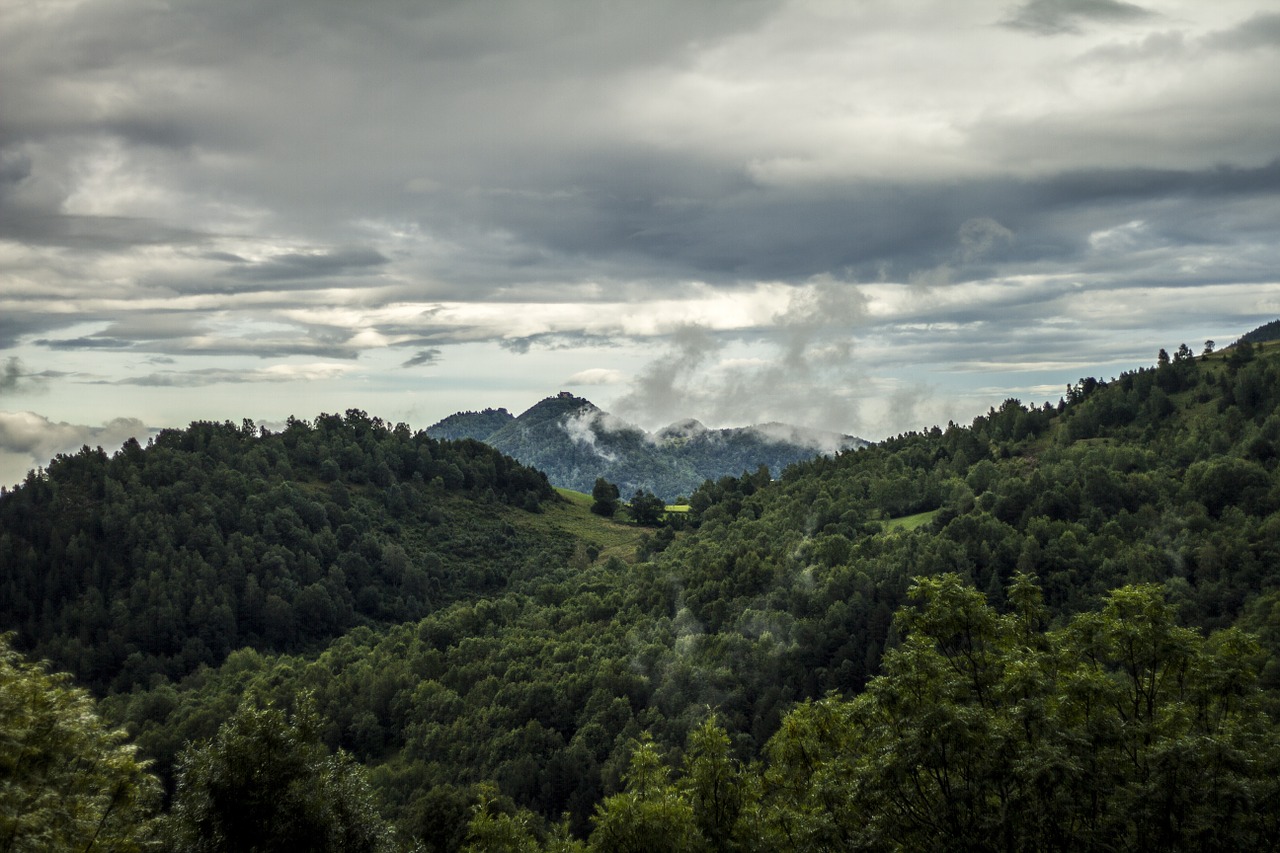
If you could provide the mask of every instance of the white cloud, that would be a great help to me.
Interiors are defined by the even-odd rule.
[[[111,453],[130,438],[144,440],[153,432],[140,420],[133,418],[116,418],[99,427],[52,421],[31,411],[13,412],[0,411],[0,483],[13,485],[21,481],[28,471],[47,465],[52,458],[61,453],[73,453],[83,446],[102,447]]]
[[[573,374],[564,381],[566,385],[584,385],[588,386],[615,385],[624,382],[627,376],[621,371],[608,368],[590,368]]]

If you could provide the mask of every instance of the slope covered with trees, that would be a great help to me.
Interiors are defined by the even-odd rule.
[[[492,588],[467,588],[418,617],[366,621],[327,643],[232,651],[220,666],[115,685],[100,707],[108,719],[125,725],[171,791],[186,743],[211,743],[249,695],[267,707],[291,708],[305,695],[315,708],[314,738],[357,759],[400,841],[434,850],[510,850],[1011,849],[1230,850],[1274,846],[1278,834],[1276,698],[1280,672],[1280,350],[1250,344],[1201,358],[1183,347],[1144,370],[1071,384],[1059,405],[1027,406],[1012,399],[971,423],[898,436],[867,449],[795,464],[775,479],[767,469],[705,483],[692,493],[681,532],[665,527],[644,538],[631,561],[599,553],[604,520],[584,506],[546,505],[542,514],[506,509],[512,541],[561,543],[527,555]],[[418,522],[403,521],[383,539],[415,535]],[[410,566],[426,558],[403,545]]]
[[[344,416],[322,415],[313,424],[293,419],[280,434],[259,430],[252,424],[195,423],[185,430],[164,430],[145,450],[132,440],[111,458],[99,448],[59,457],[0,502],[0,623],[18,631],[18,642],[97,689],[127,689],[159,675],[177,679],[203,665],[216,665],[239,646],[285,651],[317,647],[357,625],[396,622],[420,617],[446,601],[500,589],[509,575],[547,551],[562,553],[564,543],[520,534],[504,518],[511,512],[535,511],[554,495],[545,477],[476,442],[443,443],[353,410]]]

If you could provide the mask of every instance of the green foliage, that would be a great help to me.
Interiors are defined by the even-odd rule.
[[[743,770],[732,756],[729,737],[712,714],[689,735],[683,768],[685,785],[684,792],[691,805],[697,827],[710,849],[718,853],[742,849],[743,840],[738,837],[738,827],[747,797]]]
[[[651,526],[659,524],[665,511],[665,504],[663,500],[650,492],[640,490],[635,493],[627,507],[629,513],[637,524]]]
[[[1253,344],[1259,344],[1276,340],[1280,340],[1280,320],[1274,320],[1263,325],[1241,336],[1238,342],[1243,342]]]
[[[1272,849],[1280,840],[1280,730],[1261,709],[1253,640],[1232,629],[1206,637],[1178,625],[1160,589],[1147,584],[1110,592],[1102,609],[1078,615],[1060,629],[1045,630],[1048,614],[1032,577],[1019,574],[1006,594],[1012,609],[1002,614],[953,573],[917,579],[910,594],[917,605],[898,614],[905,641],[886,654],[882,673],[852,700],[831,696],[790,711],[764,751],[768,762],[743,772],[728,756],[728,737],[711,719],[689,736],[683,780],[672,782],[653,742],[642,737],[633,754],[625,792],[604,800],[588,843],[591,850],[1041,850],[1222,851]]]
[[[494,485],[499,463],[473,443],[436,446],[356,418],[289,427],[280,437],[242,428],[212,430],[204,449],[125,448],[137,461],[72,458],[0,503],[0,602],[82,670],[133,658],[100,708],[128,728],[167,781],[185,741],[211,740],[248,694],[285,706],[308,690],[316,703],[315,737],[367,766],[369,781],[402,833],[428,850],[624,847],[660,819],[668,846],[711,850],[951,848],[1064,849],[1078,837],[1100,849],[1214,849],[1271,843],[1273,710],[1280,678],[1280,361],[1274,351],[1200,358],[1173,347],[1167,365],[1073,384],[1057,407],[1008,400],[971,423],[900,435],[870,448],[791,466],[776,481],[767,468],[702,482],[680,522],[651,532],[589,513],[590,495],[538,501],[536,514]],[[139,518],[96,517],[119,499],[118,489],[138,497]],[[172,635],[176,653],[141,644],[133,631]],[[195,484],[214,471],[240,508]],[[184,488],[206,500],[212,521],[184,503]],[[228,654],[202,657],[197,644],[221,637]],[[49,550],[63,555],[49,574],[30,573]],[[138,525],[126,562],[113,540]],[[1238,623],[1258,633],[1260,647],[1229,628]],[[49,537],[36,547],[25,531],[44,526]],[[86,526],[71,524],[79,507],[91,509]],[[102,501],[91,489],[103,464]],[[253,489],[236,492],[240,468]]]
[[[305,699],[292,717],[270,705],[259,707],[246,700],[210,742],[190,746],[180,761],[173,808],[168,820],[169,844],[173,850],[206,853],[218,851],[314,851],[384,851],[392,849],[390,830],[380,817],[363,771],[344,753],[331,754],[319,740],[317,717]]]
[[[322,414],[313,425],[292,419],[281,434],[227,424],[195,423],[185,430],[165,430],[145,449],[132,441],[111,459],[100,449],[60,457],[0,502],[0,623],[16,628],[20,645],[54,661],[100,692],[148,683],[157,675],[176,679],[203,665],[215,665],[241,645],[288,652],[317,646],[355,626],[417,619],[449,600],[500,588],[507,574],[565,544],[518,535],[507,520],[555,499],[545,477],[476,442],[443,443],[352,409],[343,417]]]
[[[501,810],[498,804],[498,791],[490,784],[481,786],[479,801],[473,809],[467,832],[468,843],[463,849],[464,853],[537,853],[539,846],[533,825],[535,817],[526,811],[513,815]]]
[[[618,486],[601,477],[596,479],[592,492],[593,502],[591,506],[591,513],[611,519],[616,513],[619,506],[619,498],[620,494]]]
[[[152,815],[159,797],[159,787],[120,730],[104,726],[87,691],[71,686],[66,675],[50,675],[43,667],[26,663],[9,645],[10,635],[0,635],[0,852],[9,853],[62,850],[127,852],[148,849],[152,833]]]
[[[588,849],[594,853],[693,853],[708,849],[699,831],[692,806],[671,781],[652,740],[645,736],[635,745],[625,779],[626,790],[605,799],[593,820],[594,826]]]
[[[772,774],[791,783],[772,807],[775,831],[808,838],[804,850],[836,842],[861,849],[965,850],[1227,850],[1271,848],[1280,839],[1276,808],[1280,787],[1280,732],[1262,710],[1249,640],[1232,630],[1207,639],[1175,624],[1171,609],[1155,586],[1130,586],[1112,592],[1101,612],[1081,614],[1061,629],[1044,633],[1036,628],[1044,615],[1027,578],[1020,578],[1012,595],[1020,607],[1002,617],[955,575],[919,579],[912,592],[920,608],[902,613],[906,642],[886,655],[882,673],[852,702],[832,699],[794,712],[771,746]]]
[[[445,418],[427,429],[427,433],[431,438],[453,440],[472,439],[483,442],[491,435],[511,423],[515,418],[504,408],[487,408],[479,412],[469,411],[456,413]]]

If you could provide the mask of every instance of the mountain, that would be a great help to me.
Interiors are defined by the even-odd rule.
[[[763,464],[775,475],[794,463],[819,455],[866,446],[867,442],[851,436],[776,423],[729,429],[709,429],[694,419],[676,422],[652,434],[605,411],[583,398],[564,392],[544,399],[514,419],[503,409],[456,413],[425,430],[433,438],[471,438],[485,443],[528,466],[544,471],[553,484],[588,493],[599,476],[617,484],[624,498],[643,488],[669,501],[690,494],[704,482],[756,470]]]
[[[240,721],[292,713],[348,773],[359,769],[408,850],[742,850],[1276,850],[1280,764],[1280,344],[1266,343],[1196,357],[1185,351],[1111,379],[1081,378],[1056,406],[1008,400],[965,425],[905,433],[856,452],[809,458],[771,479],[759,471],[703,483],[673,525],[647,530],[590,514],[586,497],[555,498],[540,477],[476,441],[440,442],[349,413],[267,434],[247,425],[199,425],[107,457],[98,450],[61,458],[0,500],[0,626],[18,649],[48,658],[98,690],[101,718],[127,735],[166,783],[175,820],[194,815],[192,775],[256,753]],[[526,439],[575,416],[591,424],[601,413],[576,397],[540,403],[522,425]],[[706,426],[687,420],[654,433],[655,444],[703,442]],[[273,807],[226,785],[222,808]],[[19,719],[51,716],[37,695],[15,707]]]

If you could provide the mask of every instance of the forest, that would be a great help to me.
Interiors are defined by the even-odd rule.
[[[775,471],[763,467],[706,482],[689,495],[689,511],[644,527],[620,514],[611,520],[552,488],[544,475],[473,441],[439,440],[355,411],[290,422],[283,431],[201,422],[111,454],[89,449],[53,460],[0,501],[0,734],[12,747],[1,756],[0,849],[624,851],[1211,850],[1275,849],[1280,837],[1280,345],[1245,339],[1222,351],[1161,350],[1153,367],[1071,383],[1058,403],[1007,401],[966,425],[951,423]]]

